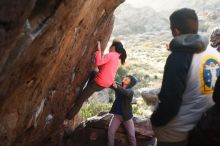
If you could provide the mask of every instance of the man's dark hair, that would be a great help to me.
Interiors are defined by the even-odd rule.
[[[175,28],[179,30],[182,34],[196,34],[198,31],[198,17],[195,11],[195,10],[187,8],[184,8],[177,10],[172,13],[170,17],[170,19],[171,29],[174,30]]]

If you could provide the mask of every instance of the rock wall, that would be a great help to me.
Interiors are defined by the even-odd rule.
[[[40,146],[59,145],[59,140],[62,122],[65,116],[65,114],[74,102],[77,94],[82,88],[88,77],[89,72],[93,67],[93,54],[96,49],[96,41],[101,40],[104,49],[112,31],[114,18],[113,13],[115,8],[125,0],[51,0],[47,1],[43,0],[33,0],[13,1],[1,0],[0,3],[0,102],[0,146]]]

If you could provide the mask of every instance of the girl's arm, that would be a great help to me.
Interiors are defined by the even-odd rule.
[[[101,47],[101,43],[99,40],[97,43],[98,48],[98,52],[97,50],[95,54],[96,60],[96,65],[99,66],[104,64],[108,62],[110,58],[110,56],[108,54],[103,56],[102,57]]]
[[[131,98],[131,96],[132,98],[134,93],[133,90],[129,89],[125,89],[119,86],[115,83],[114,82],[113,86],[112,86],[115,91],[120,93],[127,97]]]
[[[99,51],[96,51],[95,55],[96,59],[96,65],[99,66],[107,63],[110,59],[110,58],[109,54],[102,56],[101,53],[102,55],[101,50],[97,50]]]

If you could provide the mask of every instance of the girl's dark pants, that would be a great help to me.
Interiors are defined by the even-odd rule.
[[[73,116],[77,114],[82,106],[85,100],[87,100],[93,93],[97,91],[101,91],[101,90],[105,88],[100,86],[95,82],[95,81],[93,78],[92,80],[88,82],[87,86],[85,88],[81,93],[76,100],[76,101],[68,113],[67,112],[66,118],[70,120],[71,118],[72,120]]]

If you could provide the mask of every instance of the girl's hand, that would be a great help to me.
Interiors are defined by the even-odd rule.
[[[97,41],[98,51],[101,51],[101,42],[99,41]]]
[[[111,85],[115,88],[117,88],[117,84],[115,82]]]
[[[66,119],[63,121],[63,128],[68,128],[70,125],[70,120]]]

